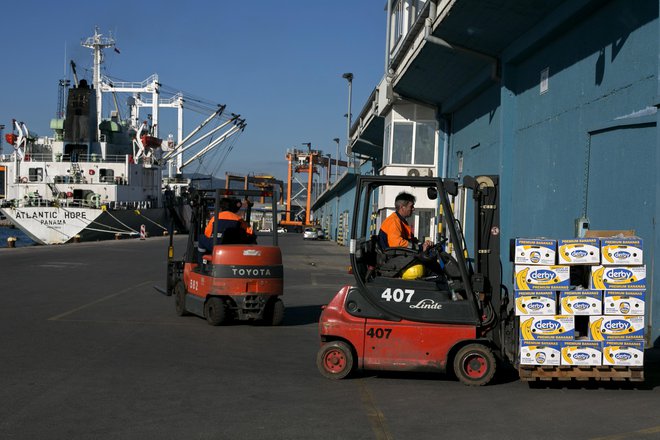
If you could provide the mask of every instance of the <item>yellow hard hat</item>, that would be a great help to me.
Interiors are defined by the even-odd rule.
[[[421,264],[416,264],[409,267],[404,271],[402,275],[402,279],[407,280],[414,280],[424,277],[425,267]]]

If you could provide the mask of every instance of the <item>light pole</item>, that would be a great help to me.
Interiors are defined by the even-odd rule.
[[[339,138],[334,138],[333,141],[336,142],[337,146],[336,166],[335,169],[335,184],[338,180],[338,173],[340,156],[340,152],[339,148],[340,140]]]
[[[352,86],[353,74],[349,72],[342,74],[342,77],[348,81],[348,101],[347,124],[347,155],[348,153],[348,148],[350,141],[350,131],[352,119],[351,109],[352,93]]]

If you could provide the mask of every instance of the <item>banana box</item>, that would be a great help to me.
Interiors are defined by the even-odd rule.
[[[643,366],[644,360],[644,343],[641,341],[605,341],[603,344],[603,365],[610,366]]]
[[[529,341],[560,340],[573,340],[575,336],[574,316],[558,315],[552,316],[538,316],[520,317],[520,335],[521,339]]]
[[[589,288],[599,290],[626,290],[630,289],[637,290],[644,290],[647,288],[646,283],[646,265],[634,266],[604,266],[593,266],[591,269],[590,284]]]
[[[601,238],[601,252],[602,254],[601,265],[611,265],[615,266],[622,265],[639,265],[643,264],[643,242],[641,238],[637,237],[627,237],[623,238]]]
[[[515,241],[515,253],[514,264],[532,265],[552,265],[556,264],[556,254],[557,244],[555,240],[545,239],[527,239],[517,238]]]
[[[581,238],[579,239],[570,239],[558,240],[558,264],[564,265],[585,264],[600,264],[601,257],[600,252],[600,240],[597,238]]]
[[[568,290],[570,286],[570,266],[553,265],[549,266],[545,265],[536,266],[530,265],[515,265],[514,274],[514,290],[532,290],[536,291],[561,290]]]
[[[644,316],[589,316],[589,339],[598,341],[617,340],[643,340],[644,336]]]
[[[557,341],[532,341],[520,340],[520,365],[536,365],[559,366],[561,363],[561,342]]]
[[[604,290],[603,306],[604,308],[603,314],[608,315],[638,315],[645,316],[646,290]]]
[[[560,311],[559,313],[563,315],[599,315],[603,314],[602,292],[598,290],[573,290],[569,291],[561,291],[559,295]]]
[[[515,313],[517,316],[538,315],[557,315],[557,296],[555,291],[514,291]]]
[[[576,341],[563,341],[561,347],[561,365],[572,366],[598,366],[602,365],[602,343],[597,341],[581,340]]]

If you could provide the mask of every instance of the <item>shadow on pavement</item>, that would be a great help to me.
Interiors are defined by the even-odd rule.
[[[320,305],[310,305],[306,306],[300,306],[286,307],[284,319],[282,326],[290,326],[305,325],[318,322],[322,310]]]

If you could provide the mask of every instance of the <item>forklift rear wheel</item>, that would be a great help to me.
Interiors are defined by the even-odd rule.
[[[317,355],[317,366],[322,375],[327,378],[336,380],[345,378],[351,371],[353,367],[354,361],[353,353],[349,345],[340,341],[334,341],[323,345]]]
[[[175,303],[176,312],[178,316],[184,316],[188,314],[185,308],[185,299],[186,291],[184,283],[182,281],[178,281],[175,285],[174,289]]]
[[[268,308],[267,313],[268,313],[266,318],[269,324],[273,326],[278,326],[282,323],[284,316],[285,309],[283,301],[278,298],[276,300],[272,301]]]
[[[227,308],[225,302],[219,297],[210,297],[207,301],[205,305],[204,310],[205,316],[209,324],[214,326],[218,326],[222,324],[226,321],[227,315]]]
[[[496,360],[491,350],[483,344],[469,344],[459,350],[454,360],[454,372],[458,378],[463,384],[471,386],[483,386],[490,382],[495,373],[496,367]]]

